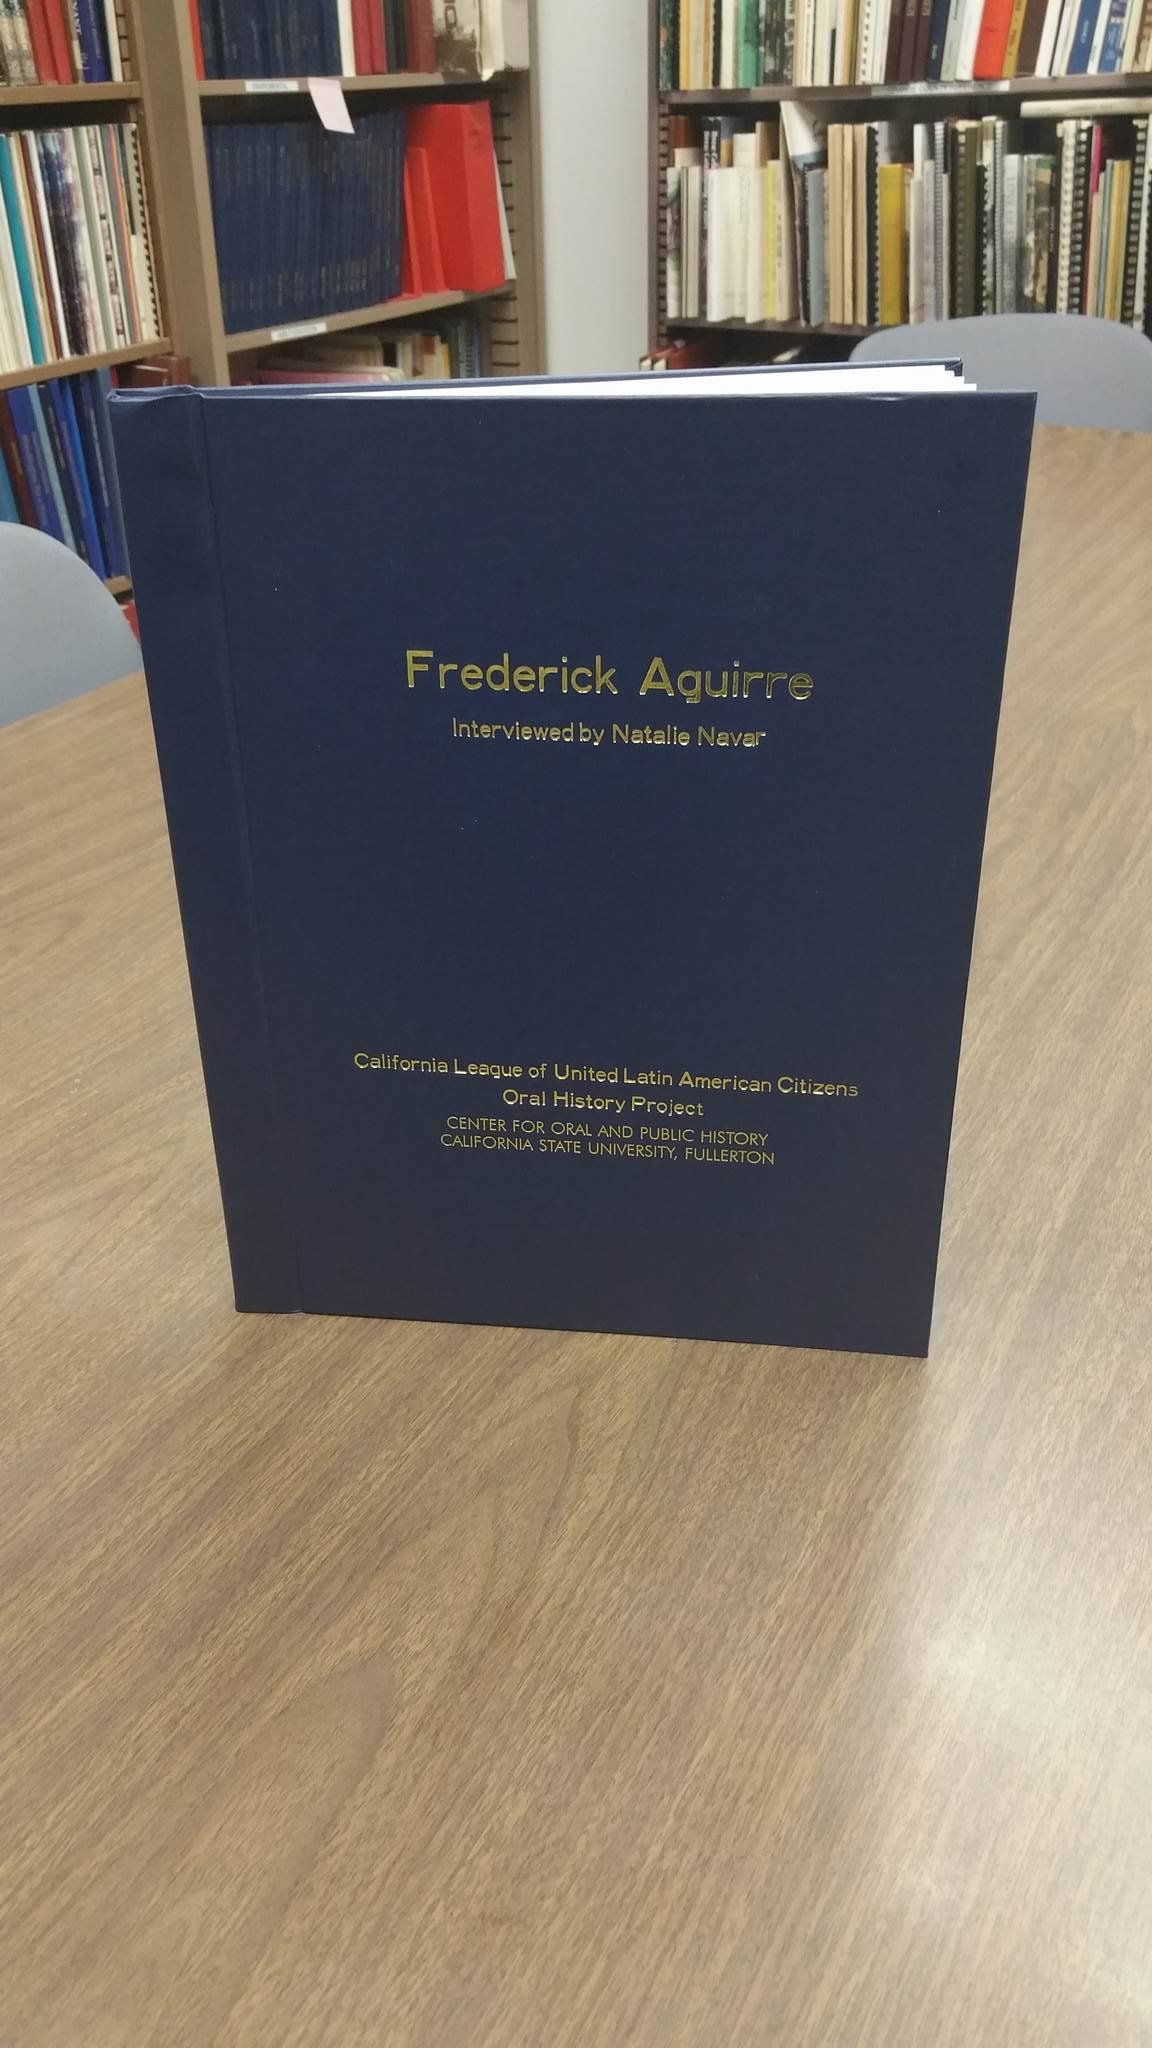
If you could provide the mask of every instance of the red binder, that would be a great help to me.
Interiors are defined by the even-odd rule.
[[[485,100],[421,105],[409,113],[408,138],[410,149],[426,151],[428,175],[445,288],[478,291],[497,288],[506,281],[494,144],[489,103]]]
[[[405,233],[403,292],[405,296],[423,296],[442,292],[449,288],[444,274],[426,150],[409,145],[406,151],[404,171]]]

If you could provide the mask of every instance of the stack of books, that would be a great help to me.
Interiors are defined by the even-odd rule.
[[[313,120],[208,124],[205,136],[224,320],[228,330],[243,330],[356,309],[400,294],[403,254],[403,172],[405,117],[401,110],[358,115],[354,137],[330,133]]]
[[[69,84],[121,81],[124,74],[115,0],[0,0],[0,85]]]
[[[128,575],[128,565],[109,436],[107,399],[112,386],[112,373],[103,370],[0,393],[0,520],[35,526],[77,552],[96,573],[107,579]]]
[[[741,88],[773,83],[823,86],[1123,74],[1147,70],[1152,62],[1152,0],[661,0],[660,82],[663,89]]]
[[[208,77],[255,77],[293,75],[379,75],[397,71],[434,72],[436,64],[432,0],[198,0],[191,0],[199,70]]]
[[[911,124],[888,121],[830,125],[825,135],[807,118],[797,147],[797,110],[785,104],[781,119],[742,126],[712,117],[694,138],[685,117],[676,117],[665,221],[667,319],[786,321],[861,328],[959,316],[1040,311],[1093,314],[1147,330],[1152,167],[1147,113],[1130,118],[953,119]]]
[[[402,296],[497,289],[513,275],[488,101],[460,101],[357,115],[354,136],[328,133],[313,120],[209,124],[205,130],[225,325],[233,332],[286,325],[387,302]]]
[[[393,326],[319,338],[299,348],[276,350],[260,363],[254,381],[259,384],[371,383],[480,376],[482,368],[479,324],[471,316],[448,316],[434,329]]]
[[[197,70],[200,77],[373,76],[404,72],[484,79],[506,67],[528,64],[527,0],[189,0]]]
[[[0,133],[0,373],[131,346],[157,338],[160,333],[152,239],[142,178],[136,125],[120,123]]]

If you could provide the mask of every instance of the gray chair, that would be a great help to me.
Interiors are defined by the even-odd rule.
[[[0,521],[0,725],[6,724],[122,677],[140,666],[140,648],[119,606],[98,576],[77,556],[59,542],[31,528]]]
[[[960,357],[967,374],[982,386],[1036,390],[1038,422],[1060,425],[1152,431],[1152,343],[1140,332],[1116,322],[1085,316],[1032,313],[969,317],[884,328],[861,340],[852,352],[852,361],[889,363]]]

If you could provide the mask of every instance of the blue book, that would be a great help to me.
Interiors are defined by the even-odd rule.
[[[1087,74],[1100,4],[1106,4],[1106,0],[1081,0],[1080,8],[1068,61],[1068,76]]]
[[[1099,67],[1101,74],[1116,74],[1120,67],[1128,9],[1131,0],[1110,0]]]
[[[114,389],[112,374],[107,368],[91,373],[91,388],[93,393],[95,417],[103,456],[103,466],[112,503],[116,541],[112,574],[129,574],[130,568],[117,469],[112,437],[110,402]]]
[[[69,380],[73,395],[77,424],[99,532],[106,576],[126,574],[126,552],[124,547],[106,413],[106,398],[97,380],[98,373],[88,373]]]
[[[937,82],[941,79],[944,45],[947,32],[951,0],[932,0],[925,74],[926,81]]]
[[[72,0],[81,54],[84,82],[89,83],[108,82],[111,76],[103,17],[99,0]]]
[[[54,381],[47,381],[36,388],[35,400],[47,435],[50,453],[50,477],[56,489],[67,541],[75,553],[84,554],[78,483],[73,471],[71,450],[59,408],[59,383]]]
[[[75,502],[74,524],[78,529],[82,553],[89,566],[102,578],[113,574],[106,557],[92,490],[85,447],[80,433],[73,379],[60,379],[53,385],[55,406],[63,432]]]
[[[697,1336],[921,1355],[927,1348],[953,1100],[1030,442],[1033,398],[969,391],[946,371],[873,371],[870,396],[841,368],[313,393],[286,389],[122,393],[111,406],[153,712],[239,1307]]]
[[[60,541],[66,538],[50,478],[46,437],[33,406],[34,386],[12,388],[7,394],[8,407],[31,500],[37,527]]]

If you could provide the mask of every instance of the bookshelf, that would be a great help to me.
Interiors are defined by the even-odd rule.
[[[211,123],[291,118],[319,126],[304,77],[198,79],[188,0],[114,0],[117,62],[124,76],[97,83],[0,84],[0,131],[60,129],[131,120],[138,134],[141,183],[147,196],[153,273],[162,332],[155,339],[0,371],[0,394],[172,354],[187,359],[194,383],[244,383],[270,351],[304,338],[422,320],[444,313],[475,308],[484,372],[500,375],[534,372],[541,367],[538,171],[535,77],[531,67],[479,82],[427,71],[348,77],[341,80],[353,117],[377,109],[481,98],[490,104],[497,165],[516,274],[509,284],[480,292],[432,291],[331,310],[319,305],[313,318],[228,331],[224,321],[210,193],[206,140]],[[118,598],[131,593],[127,575],[103,577]],[[530,42],[534,46],[534,9],[529,10]]]
[[[669,313],[666,288],[667,228],[664,198],[666,176],[670,163],[669,120],[677,114],[744,116],[748,120],[770,119],[784,101],[807,107],[824,123],[894,121],[910,124],[958,119],[974,121],[992,115],[1015,119],[1023,102],[1116,102],[1120,113],[1125,103],[1152,99],[1152,71],[1002,77],[984,80],[950,79],[904,83],[771,84],[737,87],[660,87],[660,23],[670,17],[666,0],[649,0],[649,329],[655,350],[679,338],[752,337],[819,340],[834,354],[875,329],[879,321],[713,319]]]
[[[86,106],[113,103],[133,103],[141,98],[140,87],[134,80],[81,84],[0,85],[0,117],[10,109],[29,107],[64,110],[71,106]]]
[[[171,345],[165,336],[126,347],[73,357],[0,374],[0,391],[76,375],[102,368],[117,366],[145,360],[158,354],[168,352]]]
[[[497,160],[516,269],[516,280],[499,292],[433,294],[365,304],[361,309],[332,311],[317,305],[315,318],[228,332],[223,313],[209,187],[205,132],[214,118],[230,122],[292,116],[315,120],[307,99],[307,79],[197,79],[187,0],[131,0],[141,90],[159,146],[153,154],[154,204],[165,267],[167,319],[173,351],[189,358],[194,381],[208,385],[243,381],[256,354],[305,335],[332,333],[474,305],[482,321],[484,368],[498,374],[533,372],[541,366],[535,99],[533,71],[505,72],[484,83],[446,79],[436,72],[347,77],[342,82],[354,112],[392,104],[484,96],[491,105]]]

